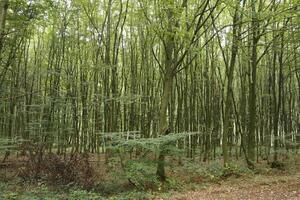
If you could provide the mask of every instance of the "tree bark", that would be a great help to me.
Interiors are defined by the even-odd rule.
[[[0,7],[0,55],[1,57],[2,46],[3,48],[4,34],[5,26],[6,22],[8,6],[9,4],[9,0],[1,0]]]

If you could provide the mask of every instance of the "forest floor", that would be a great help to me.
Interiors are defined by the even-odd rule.
[[[222,200],[220,199],[228,200],[232,200],[236,199],[245,200],[251,199],[255,200],[259,199],[268,200],[288,200],[286,199],[293,200],[300,199],[300,171],[290,174],[286,173],[282,174],[262,175],[255,175],[251,177],[230,178],[226,180],[219,181],[219,182],[195,191],[190,191],[172,195],[170,197],[164,198],[163,197],[160,199],[181,200]]]
[[[239,165],[232,165],[233,168],[225,173],[220,171],[225,169],[219,168],[222,166],[221,161],[212,162],[205,165],[204,163],[191,163],[186,160],[184,166],[178,166],[168,170],[167,174],[170,179],[169,185],[164,189],[157,191],[139,190],[119,182],[107,182],[105,188],[100,189],[111,192],[108,196],[103,193],[82,190],[79,188],[54,186],[46,184],[45,182],[23,182],[16,175],[18,170],[10,167],[6,169],[0,167],[0,200],[4,199],[7,200],[14,199],[19,200],[28,199],[33,200],[37,199],[58,200],[98,199],[115,200],[140,200],[144,199],[165,200],[233,200],[262,199],[283,200],[287,199],[292,200],[300,199],[300,156],[297,155],[294,160],[283,170],[273,169],[264,162],[257,163],[256,170],[252,171],[243,168]],[[100,171],[94,174],[100,176],[105,176],[99,172],[102,171],[98,169],[104,168],[104,156],[99,158],[91,156],[91,162],[94,168]],[[12,163],[17,161],[14,157],[10,157]],[[97,159],[101,164],[97,166]],[[173,164],[177,162],[173,161]]]

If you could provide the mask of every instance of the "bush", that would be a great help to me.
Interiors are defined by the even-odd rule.
[[[178,149],[175,144],[178,140],[185,138],[189,133],[178,133],[165,135],[157,138],[142,138],[132,139],[128,140],[123,137],[119,137],[114,141],[118,141],[113,145],[109,147],[111,151],[112,155],[117,155],[119,160],[116,162],[120,163],[121,175],[124,179],[129,181],[130,184],[138,189],[143,191],[150,190],[152,191],[161,189],[161,183],[158,179],[156,173],[157,161],[154,156],[158,155],[162,150],[167,157],[167,155],[178,156],[183,154],[183,150]],[[108,167],[113,170],[116,169],[116,163]],[[132,159],[132,154],[135,150],[135,160],[128,160],[128,158]],[[116,160],[110,158],[111,163]],[[171,187],[175,187],[174,185]]]
[[[157,178],[156,173],[156,168],[155,163],[150,161],[145,161],[138,160],[134,161],[127,161],[124,168],[123,174],[129,182],[139,189],[142,190],[157,190],[159,187],[160,183]]]
[[[53,153],[45,154],[43,150],[37,147],[30,147],[29,153],[27,154],[28,158],[26,162],[19,172],[19,176],[26,180],[39,179],[55,184],[60,184],[64,185],[75,184],[80,185],[86,188],[90,188],[94,184],[93,175],[93,170],[89,162],[89,158],[88,154],[73,154],[66,158],[65,159]]]
[[[233,162],[229,163],[225,168],[224,166],[223,173],[222,177],[225,178],[232,176],[239,177],[243,174],[244,174],[252,173],[252,170],[251,170],[247,167],[237,164]]]
[[[185,167],[189,171],[190,171],[191,176],[201,176],[205,178],[207,178],[211,180],[217,180],[221,178],[227,178],[233,176],[238,177],[242,175],[243,174],[253,173],[251,170],[246,167],[236,163],[232,162],[230,163],[225,167],[219,162],[216,161],[209,164],[208,166],[204,167],[199,167],[199,163],[187,163]]]
[[[180,182],[179,183],[176,179],[170,178],[168,178],[166,182],[165,188],[166,187],[169,191],[170,189],[172,190],[176,190],[181,189],[181,185],[182,186]]]

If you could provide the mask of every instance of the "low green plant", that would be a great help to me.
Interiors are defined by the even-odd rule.
[[[143,191],[131,191],[133,192],[124,193],[120,195],[114,196],[107,199],[109,200],[149,200],[154,198],[154,194],[153,196],[151,193]]]
[[[124,135],[120,134],[113,134],[110,138],[114,137],[114,143],[108,147],[115,156],[119,159],[117,163],[121,163],[121,167],[117,168],[117,164],[114,164],[115,160],[111,157],[109,167],[110,171],[115,169],[116,171],[121,170],[121,177],[126,180],[137,189],[145,191],[153,191],[161,189],[161,183],[158,179],[156,173],[157,161],[155,158],[162,150],[166,156],[170,155],[175,156],[179,156],[183,154],[183,150],[178,149],[176,146],[176,141],[183,139],[188,136],[192,134],[198,134],[196,133],[187,133],[172,133],[155,138],[146,138],[134,137],[129,139],[125,139]],[[172,167],[166,160],[165,166]],[[171,187],[175,187],[176,183],[175,185],[172,181]],[[132,155],[135,151],[134,157],[133,159]]]
[[[8,186],[7,187],[7,183],[3,182],[0,182],[0,191],[5,191],[6,190]]]
[[[69,192],[68,196],[68,200],[81,200],[83,199],[88,200],[98,200],[105,199],[105,198],[94,192],[78,189],[74,190],[73,190]]]
[[[216,162],[212,162],[207,166],[201,166],[199,168],[199,163],[189,162],[186,163],[184,167],[190,172],[190,176],[201,176],[206,179],[213,180],[217,180],[221,178],[226,178],[230,176],[235,176],[237,177],[242,175],[243,174],[250,174],[254,173],[254,172],[245,166],[242,165],[234,162],[229,163],[225,168],[221,162],[215,161]]]
[[[247,174],[252,173],[254,172],[247,167],[233,162],[230,162],[227,166],[223,168],[223,172],[221,173],[223,173],[222,177],[227,177],[232,176],[232,175],[237,177],[242,175],[243,174]]]
[[[137,188],[137,189],[145,191],[150,190],[157,190],[159,187],[160,183],[157,178],[155,173],[156,171],[156,167],[155,162],[149,161],[151,160],[130,160],[125,163],[125,164],[123,173],[127,180]]]
[[[224,168],[220,163],[216,162],[212,162],[205,170],[204,172],[206,176],[207,176],[211,179],[213,179],[221,177],[224,173]]]
[[[167,190],[176,190],[181,189],[182,185],[179,181],[173,178],[168,178],[166,181],[165,186]]]
[[[0,196],[2,198],[0,199],[11,200],[17,200],[18,198],[18,193],[17,192],[7,191],[5,193]]]

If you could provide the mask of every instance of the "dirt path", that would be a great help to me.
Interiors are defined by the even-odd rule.
[[[183,194],[175,195],[169,198],[171,200],[223,200],[256,200],[260,199],[265,200],[300,200],[300,172],[295,173],[297,174],[291,175],[259,176],[249,177],[245,178],[233,179],[210,186],[208,188],[197,191],[193,191]]]

